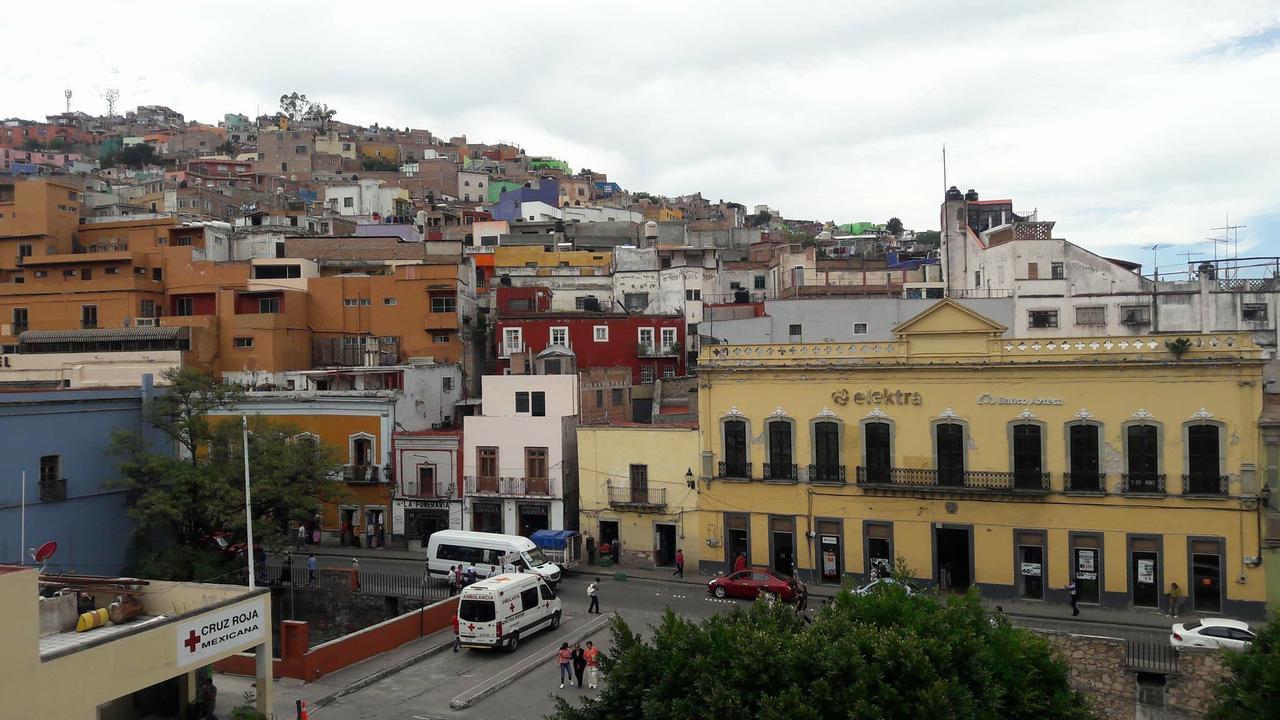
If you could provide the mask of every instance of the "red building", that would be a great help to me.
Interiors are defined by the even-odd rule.
[[[510,367],[510,356],[528,351],[535,355],[551,345],[564,345],[574,352],[578,369],[620,367],[630,367],[633,383],[648,383],[654,380],[686,375],[684,319],[682,315],[647,315],[595,312],[567,312],[553,313],[537,310],[540,304],[535,293],[527,299],[511,297],[517,306],[524,306],[523,300],[530,303],[528,311],[501,311],[496,324],[497,372],[506,372]],[[508,288],[512,290],[539,290],[535,288]]]

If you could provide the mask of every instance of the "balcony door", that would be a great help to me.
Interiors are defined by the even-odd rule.
[[[1199,424],[1187,426],[1188,477],[1186,489],[1189,493],[1202,494],[1216,494],[1222,491],[1220,484],[1220,434],[1218,425],[1208,424]]]
[[[1013,426],[1012,431],[1014,487],[1018,489],[1040,489],[1043,483],[1042,431],[1040,426],[1032,423],[1021,423]]]
[[[766,474],[766,479],[794,479],[792,468],[794,462],[792,448],[792,422],[785,420],[776,420],[769,423],[768,427],[770,471]]]
[[[872,483],[888,483],[890,479],[890,470],[892,463],[890,424],[883,422],[868,422],[863,425],[863,438],[865,454],[865,481]]]
[[[1099,468],[1099,426],[1090,424],[1080,424],[1069,427],[1069,441],[1070,445],[1069,470],[1070,477],[1066,489],[1076,491],[1099,491],[1103,489]]]
[[[962,486],[964,482],[965,463],[964,442],[964,427],[958,423],[937,423],[935,427],[935,460],[939,484],[946,486]]]
[[[840,427],[838,423],[830,421],[822,421],[814,424],[814,476],[809,480],[821,482],[841,482],[840,463]]]
[[[724,477],[739,478],[745,478],[750,476],[747,467],[747,433],[746,422],[742,420],[729,420],[724,422],[724,466],[722,473]]]
[[[497,493],[499,481],[498,457],[498,447],[478,447],[476,465],[476,491],[483,493]]]
[[[549,495],[548,456],[548,449],[544,447],[525,447],[525,457],[526,493],[532,495]]]

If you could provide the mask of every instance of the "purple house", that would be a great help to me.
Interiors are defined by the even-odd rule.
[[[520,208],[521,203],[528,202],[542,202],[553,207],[559,207],[559,184],[556,180],[548,178],[542,178],[528,182],[530,186],[506,191],[499,196],[497,204],[493,208],[492,214],[494,220],[518,221],[522,219]]]

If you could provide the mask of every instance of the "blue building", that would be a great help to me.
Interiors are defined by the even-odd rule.
[[[492,216],[494,220],[516,221],[521,220],[521,204],[525,202],[542,202],[554,208],[559,208],[559,184],[556,180],[548,178],[542,178],[530,181],[529,186],[505,191],[499,197],[492,210]]]
[[[127,515],[124,492],[107,487],[108,482],[119,477],[119,459],[109,453],[113,433],[118,430],[141,431],[154,442],[157,431],[144,420],[143,407],[153,394],[152,377],[145,374],[140,388],[0,393],[0,538],[0,563],[18,563],[24,554],[20,540],[22,521],[22,473],[26,473],[26,546],[31,549],[53,539],[59,548],[48,564],[50,571],[114,574],[123,570],[134,524]]]

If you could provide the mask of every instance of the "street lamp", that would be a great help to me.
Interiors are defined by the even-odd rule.
[[[688,468],[685,477],[687,487],[692,490],[696,488],[696,484],[691,468]]]

